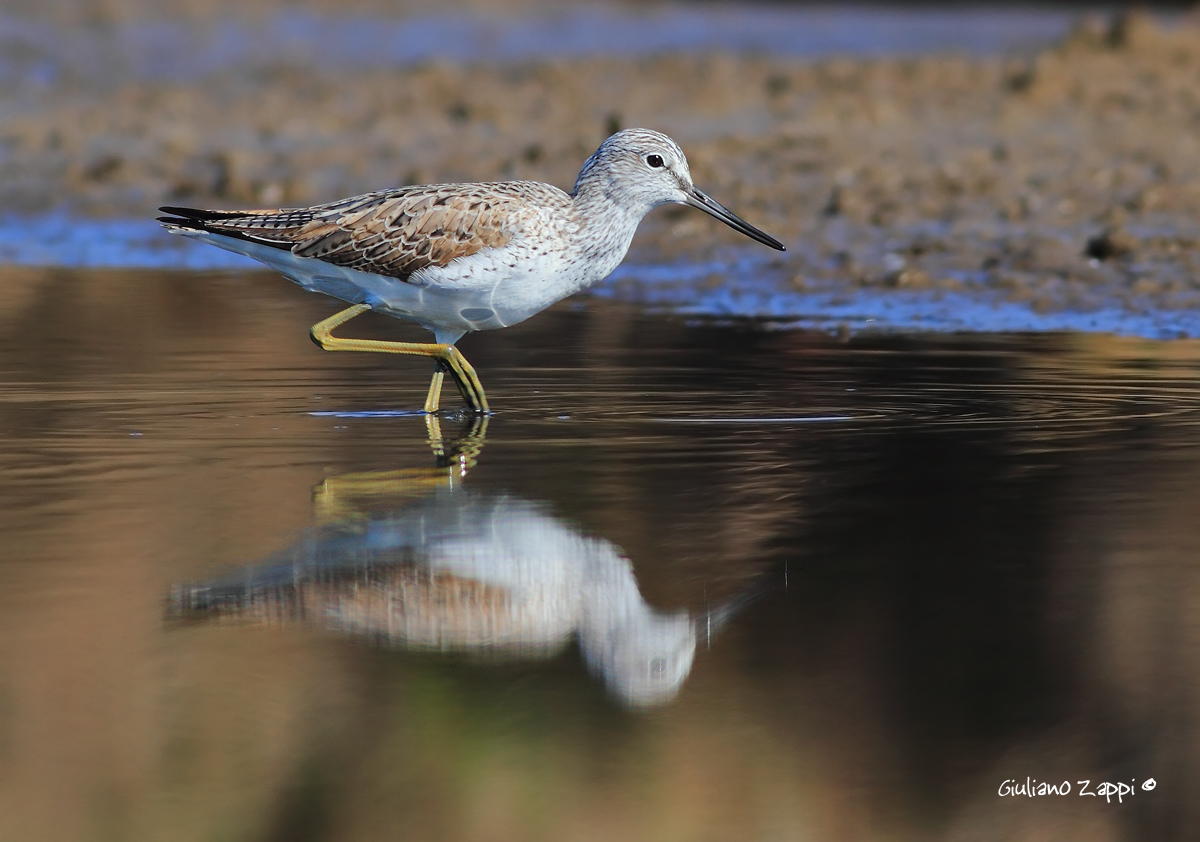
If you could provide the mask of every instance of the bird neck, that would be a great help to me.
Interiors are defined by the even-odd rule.
[[[625,255],[638,226],[650,208],[630,207],[629,203],[615,200],[613,195],[599,179],[581,179],[572,194],[574,213],[578,227],[575,237],[575,245],[586,258],[597,266],[607,268],[602,277],[612,271]]]

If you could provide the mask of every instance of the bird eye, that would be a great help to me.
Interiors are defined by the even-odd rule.
[[[655,168],[660,168],[664,167],[664,160],[660,155],[654,154],[650,154],[645,159],[648,166]]]

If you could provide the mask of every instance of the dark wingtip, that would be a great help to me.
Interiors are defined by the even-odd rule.
[[[263,211],[229,210],[213,210],[174,206],[160,206],[158,210],[184,219],[201,221],[226,219],[243,217],[250,214],[259,213]]]
[[[253,236],[243,231],[221,227],[219,223],[220,219],[231,216],[235,217],[243,214],[225,212],[199,211],[194,209],[163,206],[160,210],[181,215],[156,217],[159,223],[175,229],[185,229],[203,232],[234,240],[242,240],[289,251],[293,244],[288,241],[276,241]],[[182,216],[186,213],[207,214],[203,217]]]
[[[192,208],[173,206],[160,206],[158,210],[165,213],[184,218],[198,218],[206,212],[202,210]]]
[[[191,228],[199,230],[203,230],[204,226],[202,222],[192,219],[180,217],[163,216],[155,219],[162,224],[185,228]],[[166,210],[165,208],[160,210]]]

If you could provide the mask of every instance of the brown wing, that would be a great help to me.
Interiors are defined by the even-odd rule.
[[[180,208],[163,208],[217,233],[224,233],[289,249],[299,256],[317,258],[333,264],[403,279],[427,266],[443,266],[458,257],[468,256],[485,248],[504,246],[512,235],[524,198],[520,189],[504,191],[505,184],[450,184],[402,188],[360,196],[310,208],[257,211],[198,211]]]

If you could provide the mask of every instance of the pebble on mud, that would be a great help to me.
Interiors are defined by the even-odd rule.
[[[1088,239],[1083,252],[1085,256],[1101,261],[1127,257],[1133,254],[1137,246],[1137,240],[1125,232],[1119,229],[1108,229]]]

